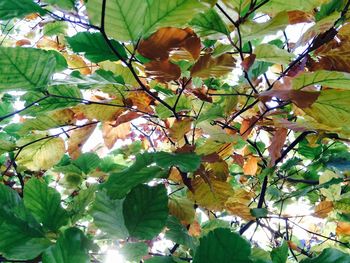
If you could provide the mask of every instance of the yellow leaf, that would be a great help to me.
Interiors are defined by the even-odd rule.
[[[169,207],[169,213],[174,216],[178,218],[183,224],[190,224],[193,222],[195,215],[194,203],[187,198],[183,197],[174,196],[170,196],[168,205]]]
[[[75,54],[70,55],[66,53],[63,54],[63,55],[66,59],[67,63],[70,68],[74,70],[78,70],[81,74],[87,75],[91,74],[91,70],[90,68],[83,59],[83,58]]]
[[[214,179],[210,179],[210,185],[204,182],[203,178],[195,178],[192,182],[192,186],[194,190],[194,193],[188,192],[189,198],[193,200],[201,206],[206,208],[210,210],[214,210],[219,211],[223,209],[228,198],[234,194],[233,190],[231,186],[228,182],[225,182]]]
[[[81,149],[86,141],[87,141],[93,132],[96,127],[96,124],[92,124],[72,131],[72,132],[68,141],[68,152],[72,159],[74,159],[78,158],[81,153]]]
[[[185,119],[181,120],[175,120],[171,127],[167,130],[169,130],[169,137],[177,141],[182,140],[185,134],[189,132],[191,130],[191,126],[192,122],[190,119]]]
[[[64,142],[62,138],[50,138],[41,140],[25,147],[23,149],[19,154],[16,160],[19,165],[22,165],[33,171],[46,170],[50,168],[61,160],[65,152],[65,146]],[[19,147],[44,137],[41,135],[33,135],[19,140],[18,143]]]
[[[315,208],[314,215],[320,218],[326,218],[331,211],[333,211],[333,202],[331,201],[321,201]]]
[[[218,57],[214,58],[209,54],[204,54],[206,55],[201,56],[198,61],[194,64],[191,70],[191,76],[194,77],[208,78],[209,77],[220,77],[225,75],[232,71],[235,65],[235,59],[229,54],[224,54]]]
[[[106,105],[101,104],[79,105],[73,108],[74,112],[76,112],[76,114],[82,114],[87,118],[90,120],[94,120],[95,119],[101,121],[111,121],[116,120],[119,115],[125,111],[124,105],[121,99],[112,99],[114,100],[109,100],[99,101],[99,103],[105,103]]]

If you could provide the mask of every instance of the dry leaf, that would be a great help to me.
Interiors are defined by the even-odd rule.
[[[254,64],[256,56],[255,54],[252,54],[247,57],[245,58],[244,59],[241,63],[241,65],[245,71],[248,71],[253,64]]]
[[[321,201],[315,208],[314,215],[320,218],[326,218],[331,211],[333,211],[333,202],[331,201]]]
[[[243,167],[244,176],[245,175],[249,175],[253,176],[257,173],[258,167],[259,158],[258,158],[254,156],[249,156],[247,161],[245,163]]]
[[[91,70],[89,66],[86,63],[83,58],[75,54],[69,55],[66,53],[63,54],[66,60],[69,67],[74,70],[78,70],[81,74],[86,75],[87,75],[91,74]]]
[[[16,46],[20,46],[31,45],[31,41],[27,39],[22,39],[17,41],[16,42]]]
[[[179,79],[181,75],[181,69],[176,65],[172,63],[168,60],[164,60],[158,61],[155,60],[145,64],[145,71],[147,76],[155,79],[161,82],[168,82],[170,81]]]
[[[199,56],[201,48],[200,40],[197,36],[192,29],[188,28],[183,29],[171,27],[165,27],[161,28],[153,34],[147,39],[141,41],[138,48],[138,52],[145,57],[154,60],[166,60],[169,56],[169,52],[180,49],[184,49],[192,55],[193,59],[197,59]]]
[[[271,158],[270,163],[270,167],[272,167],[274,166],[277,159],[281,157],[281,152],[283,148],[286,138],[287,138],[288,130],[284,128],[278,128],[275,132],[274,136],[273,136],[271,144],[268,148],[269,153]]]
[[[185,134],[189,132],[191,129],[192,120],[188,119],[176,120],[175,120],[171,127],[168,129],[170,138],[176,141],[182,140],[183,139]]]
[[[81,150],[84,144],[89,138],[95,129],[97,124],[92,124],[75,130],[70,133],[70,137],[68,141],[68,148],[67,152],[68,152],[72,159],[77,159],[81,153]]]
[[[310,23],[315,21],[315,19],[313,15],[300,10],[294,10],[292,11],[288,11],[288,16],[289,22],[291,25],[299,23]]]
[[[287,101],[291,101],[300,108],[307,108],[309,107],[316,101],[320,94],[320,92],[312,92],[297,90],[279,90],[271,89],[273,90],[266,91],[259,94],[259,99],[264,102],[267,102],[271,100],[275,97],[276,98]]]
[[[249,119],[244,119],[241,124],[240,131],[240,133],[243,139],[246,140],[248,138],[256,123],[258,118],[254,116],[255,117],[253,117]]]
[[[110,149],[114,146],[115,142],[119,139],[126,139],[127,137],[130,133],[131,129],[130,124],[129,122],[121,124],[117,126],[113,126],[113,122],[104,122],[102,125],[102,134],[105,144],[108,149]]]

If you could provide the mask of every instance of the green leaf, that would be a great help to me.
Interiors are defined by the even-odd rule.
[[[25,208],[22,201],[17,193],[10,188],[0,183],[0,207],[1,211],[0,216],[0,254],[9,259],[26,260],[35,258],[45,250],[51,244],[49,240],[45,238],[43,230],[39,223],[35,219],[31,213]]]
[[[26,207],[45,228],[52,231],[57,231],[61,226],[65,225],[68,221],[68,215],[66,211],[62,208],[61,203],[61,197],[59,193],[54,189],[49,187],[43,180],[32,178],[25,184],[24,195],[24,203]]]
[[[125,224],[129,232],[129,236],[144,239],[151,239],[161,232],[166,223],[168,215],[168,198],[166,189],[162,184],[154,187],[150,187],[146,185],[140,185],[136,187],[127,195],[123,204],[123,212],[125,220]]]
[[[257,218],[266,217],[268,213],[268,210],[265,208],[254,208],[250,210],[251,215]]]
[[[123,255],[123,258],[127,260],[129,262],[141,262],[139,261],[143,258],[142,257],[148,254],[148,245],[145,243],[127,243],[119,250],[121,255]]]
[[[52,246],[44,252],[42,261],[45,263],[65,263],[69,262],[80,263],[86,263],[90,262],[90,257],[89,259],[87,244],[88,244],[88,240],[85,236],[83,232],[77,228],[67,228],[64,232],[58,239],[56,244]]]
[[[87,174],[97,167],[99,165],[100,161],[100,160],[99,156],[95,153],[89,152],[91,153],[85,153],[80,155],[77,159],[73,161],[73,164],[80,168],[85,174]]]
[[[60,161],[65,152],[65,146],[64,142],[62,138],[55,138],[41,139],[45,137],[42,135],[31,135],[21,139],[17,142],[20,148],[21,146],[28,145],[21,150],[17,158],[17,163],[24,166],[33,171],[46,170],[50,168],[54,165]]]
[[[106,1],[105,18],[105,30],[107,34],[117,40],[122,41],[136,41],[141,35],[143,27],[146,9],[148,4],[145,0],[110,0]],[[98,0],[89,0],[87,4],[88,15],[90,19],[93,24],[101,26],[102,1]]]
[[[44,2],[54,5],[55,5],[61,8],[69,10],[74,8],[75,2],[75,0],[45,0]]]
[[[233,263],[231,262],[240,263],[246,263],[253,262],[249,259],[251,252],[251,248],[249,242],[239,235],[239,234],[231,232],[231,230],[226,228],[218,228],[208,233],[206,236],[205,236],[200,239],[200,244],[196,251],[193,263],[200,263],[204,262],[209,263]]]
[[[43,34],[46,36],[53,36],[61,34],[65,34],[68,27],[67,23],[63,21],[54,21],[56,22],[48,23],[46,24],[43,29]]]
[[[159,28],[168,26],[175,27],[181,27],[193,18],[197,14],[208,8],[204,3],[197,0],[153,0],[148,7],[145,15],[144,28],[143,32],[147,35],[151,34]]]
[[[294,89],[301,89],[308,86],[313,85],[321,85],[329,87],[337,88],[342,89],[350,89],[350,73],[340,72],[334,71],[318,70],[320,71],[311,72],[307,72],[303,73],[296,77],[292,80],[292,84]]]
[[[287,12],[281,12],[269,21],[263,23],[247,22],[243,24],[242,23],[241,30],[242,38],[245,42],[246,41],[252,40],[264,37],[268,35],[271,35],[276,33],[277,31],[282,30],[289,24]]]
[[[85,216],[87,210],[91,204],[95,199],[95,197],[96,187],[93,185],[86,189],[79,191],[78,195],[75,196],[72,202],[68,205],[67,210],[71,216],[71,220],[73,224],[84,216]]]
[[[124,217],[122,211],[123,200],[111,200],[105,192],[101,191],[96,194],[96,198],[94,202],[90,213],[93,216],[95,225],[104,232],[113,237],[119,239],[125,239],[128,235],[128,231],[124,224]]]
[[[104,185],[106,188],[109,196],[114,199],[117,198],[123,198],[131,189],[139,184],[147,182],[154,178],[158,178],[164,176],[167,172],[157,166],[148,166],[154,162],[151,158],[151,161],[147,155],[138,155],[134,164],[128,168],[122,171],[117,173],[113,173],[109,176],[108,180]]]
[[[288,256],[288,246],[287,242],[284,241],[280,247],[274,248],[271,252],[271,258],[273,262],[274,263],[286,263]]]
[[[181,96],[177,103],[175,111],[177,112],[182,111],[187,111],[191,110],[192,105],[188,98],[184,96]],[[156,107],[156,112],[161,119],[164,119],[173,116],[173,113],[166,107],[162,104],[158,104]],[[174,106],[177,100],[177,96],[173,96],[165,99],[163,100],[171,106]]]
[[[81,91],[77,87],[65,85],[59,85],[57,86],[51,86],[46,90],[53,96],[42,99],[45,97],[40,93],[31,91],[24,94],[21,98],[22,101],[25,101],[25,107],[35,102],[35,107],[30,107],[21,113],[26,115],[36,113],[52,111],[53,110],[77,105],[83,98]],[[38,102],[36,101],[41,100]]]
[[[172,257],[168,256],[155,256],[149,259],[145,260],[145,263],[176,263]]]
[[[115,53],[113,51],[108,45],[103,37],[101,33],[80,32],[75,35],[71,37],[66,38],[70,46],[74,52],[79,53],[84,53],[85,57],[91,61],[91,62],[98,63],[106,60],[115,61],[119,60]],[[112,39],[110,42],[113,46],[116,51],[125,59],[127,58],[126,52],[123,46],[118,42]]]
[[[300,262],[302,263],[348,263],[350,260],[350,255],[346,253],[344,253],[336,249],[330,248],[325,248],[320,255],[314,258],[310,259],[305,259]]]
[[[227,27],[224,22],[218,14],[215,9],[212,8],[203,13],[199,13],[198,15],[193,18],[189,24],[194,27],[197,34],[201,36],[206,36],[215,34],[220,33],[227,35],[230,33]]]
[[[39,49],[18,47],[14,48],[8,47],[0,47],[0,91],[9,90],[43,90],[50,80],[53,73],[54,73],[56,66],[56,59],[53,53]]]
[[[166,225],[167,230],[165,234],[165,238],[171,240],[175,243],[183,245],[189,248],[194,249],[195,247],[195,239],[191,236],[188,234],[188,230],[183,226],[177,218],[173,216],[169,216]]]
[[[280,64],[289,64],[290,62],[295,56],[294,54],[288,52],[287,50],[281,49],[274,45],[268,44],[260,44],[262,45],[258,45],[255,49],[254,52],[256,56],[256,60]]]
[[[301,0],[296,0],[285,2],[287,1],[281,0],[271,0],[266,3],[259,8],[259,11],[264,12],[271,14],[275,14],[281,11],[287,11],[300,10],[306,12],[312,11],[315,8],[321,6],[321,4],[325,2],[326,1],[320,0],[307,0],[309,1]]]
[[[161,152],[157,152],[153,154],[154,161],[158,164],[156,165],[158,165],[163,168],[168,169],[173,166],[175,166],[179,168],[182,172],[192,172],[196,171],[199,167],[201,162],[201,157],[193,153],[173,153]]]
[[[39,6],[39,5],[35,3],[31,0],[23,0],[19,1],[7,0],[1,0],[0,3],[0,16],[1,20],[8,20],[14,18],[21,18],[25,16],[26,15],[33,13],[38,13],[41,15],[45,15],[46,11]]]
[[[315,126],[315,128],[319,128],[327,130],[332,130],[336,132],[342,132],[346,134],[350,134],[350,130],[348,125],[350,117],[350,110],[349,106],[350,102],[350,90],[345,91],[333,90],[322,90],[317,100],[309,107],[304,110],[307,115],[312,117],[318,123],[322,125],[326,125],[326,127],[319,127]]]
[[[157,152],[155,153],[146,153],[137,155],[136,160],[133,165],[120,172],[112,173],[105,184],[109,195],[113,198],[123,198],[131,189],[139,184],[145,183],[154,178],[164,177],[167,174],[170,167],[175,166],[184,172],[191,172],[196,171],[199,167],[201,159],[198,155],[190,153],[176,153]],[[154,163],[158,164],[156,166],[152,165]]]

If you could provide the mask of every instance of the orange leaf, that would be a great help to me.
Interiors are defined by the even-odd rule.
[[[149,96],[146,92],[142,91],[133,91],[128,93],[127,100],[130,100],[132,105],[132,106],[136,106],[140,111],[148,112],[149,113],[153,113],[153,110],[151,106],[150,106],[154,100],[153,98]]]
[[[257,172],[258,168],[258,164],[259,158],[258,158],[254,156],[249,156],[247,161],[245,163],[243,167],[243,171],[245,175],[249,175],[254,176]]]
[[[146,40],[141,41],[138,48],[138,52],[145,57],[154,60],[165,60],[169,57],[169,53],[174,50],[183,49],[187,51],[192,55],[193,59],[197,59],[199,56],[201,48],[200,40],[197,36],[192,29],[188,28],[183,29],[171,27],[165,27],[161,28],[153,34]]]
[[[84,144],[89,138],[95,129],[96,128],[96,124],[92,124],[75,130],[70,134],[70,137],[68,141],[68,152],[72,159],[74,159],[78,158],[81,153],[81,150]]]
[[[337,225],[336,230],[336,234],[339,235],[350,235],[350,223],[346,222],[338,222]]]
[[[127,137],[130,133],[131,129],[130,124],[129,122],[121,124],[116,127],[112,126],[112,122],[104,122],[102,126],[102,134],[105,144],[108,149],[110,149],[114,146],[115,142],[119,139],[126,139]]]
[[[329,212],[333,211],[333,202],[331,201],[321,201],[315,208],[314,215],[320,218],[326,218]]]
[[[278,128],[275,132],[274,136],[273,136],[271,144],[268,148],[269,153],[271,158],[270,165],[271,167],[275,165],[276,160],[281,157],[281,150],[283,149],[284,143],[287,137],[288,130],[284,128]]]
[[[172,63],[168,60],[163,60],[159,61],[152,61],[148,63],[145,64],[145,71],[147,76],[155,79],[161,82],[168,82],[170,81],[179,79],[181,75],[181,69],[176,65]]]
[[[244,119],[242,122],[240,129],[240,133],[242,137],[242,138],[246,140],[249,136],[255,125],[257,120],[257,117],[253,117],[249,119]]]
[[[31,45],[31,41],[27,39],[20,39],[22,40],[18,40],[16,43],[16,46],[20,46]]]

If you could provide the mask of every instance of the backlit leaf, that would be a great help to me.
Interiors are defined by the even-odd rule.
[[[168,199],[165,187],[161,185],[155,187],[151,187],[144,185],[140,185],[136,187],[127,195],[123,204],[123,212],[125,220],[125,224],[129,232],[129,236],[145,239],[151,239],[159,233],[165,225],[168,215]]]
[[[191,73],[192,77],[199,77],[203,78],[216,77],[220,77],[225,75],[232,71],[233,68],[235,64],[235,59],[229,54],[225,54],[218,57],[214,58],[209,54],[208,54],[201,56],[197,62],[194,65],[191,70]]]
[[[17,158],[17,163],[24,166],[32,171],[47,170],[60,161],[65,152],[65,146],[64,141],[60,138],[55,138],[42,139],[43,135],[32,135],[23,138],[17,142],[20,147],[25,145],[30,144],[22,149],[19,154]],[[34,141],[40,139],[42,140],[35,142]]]

